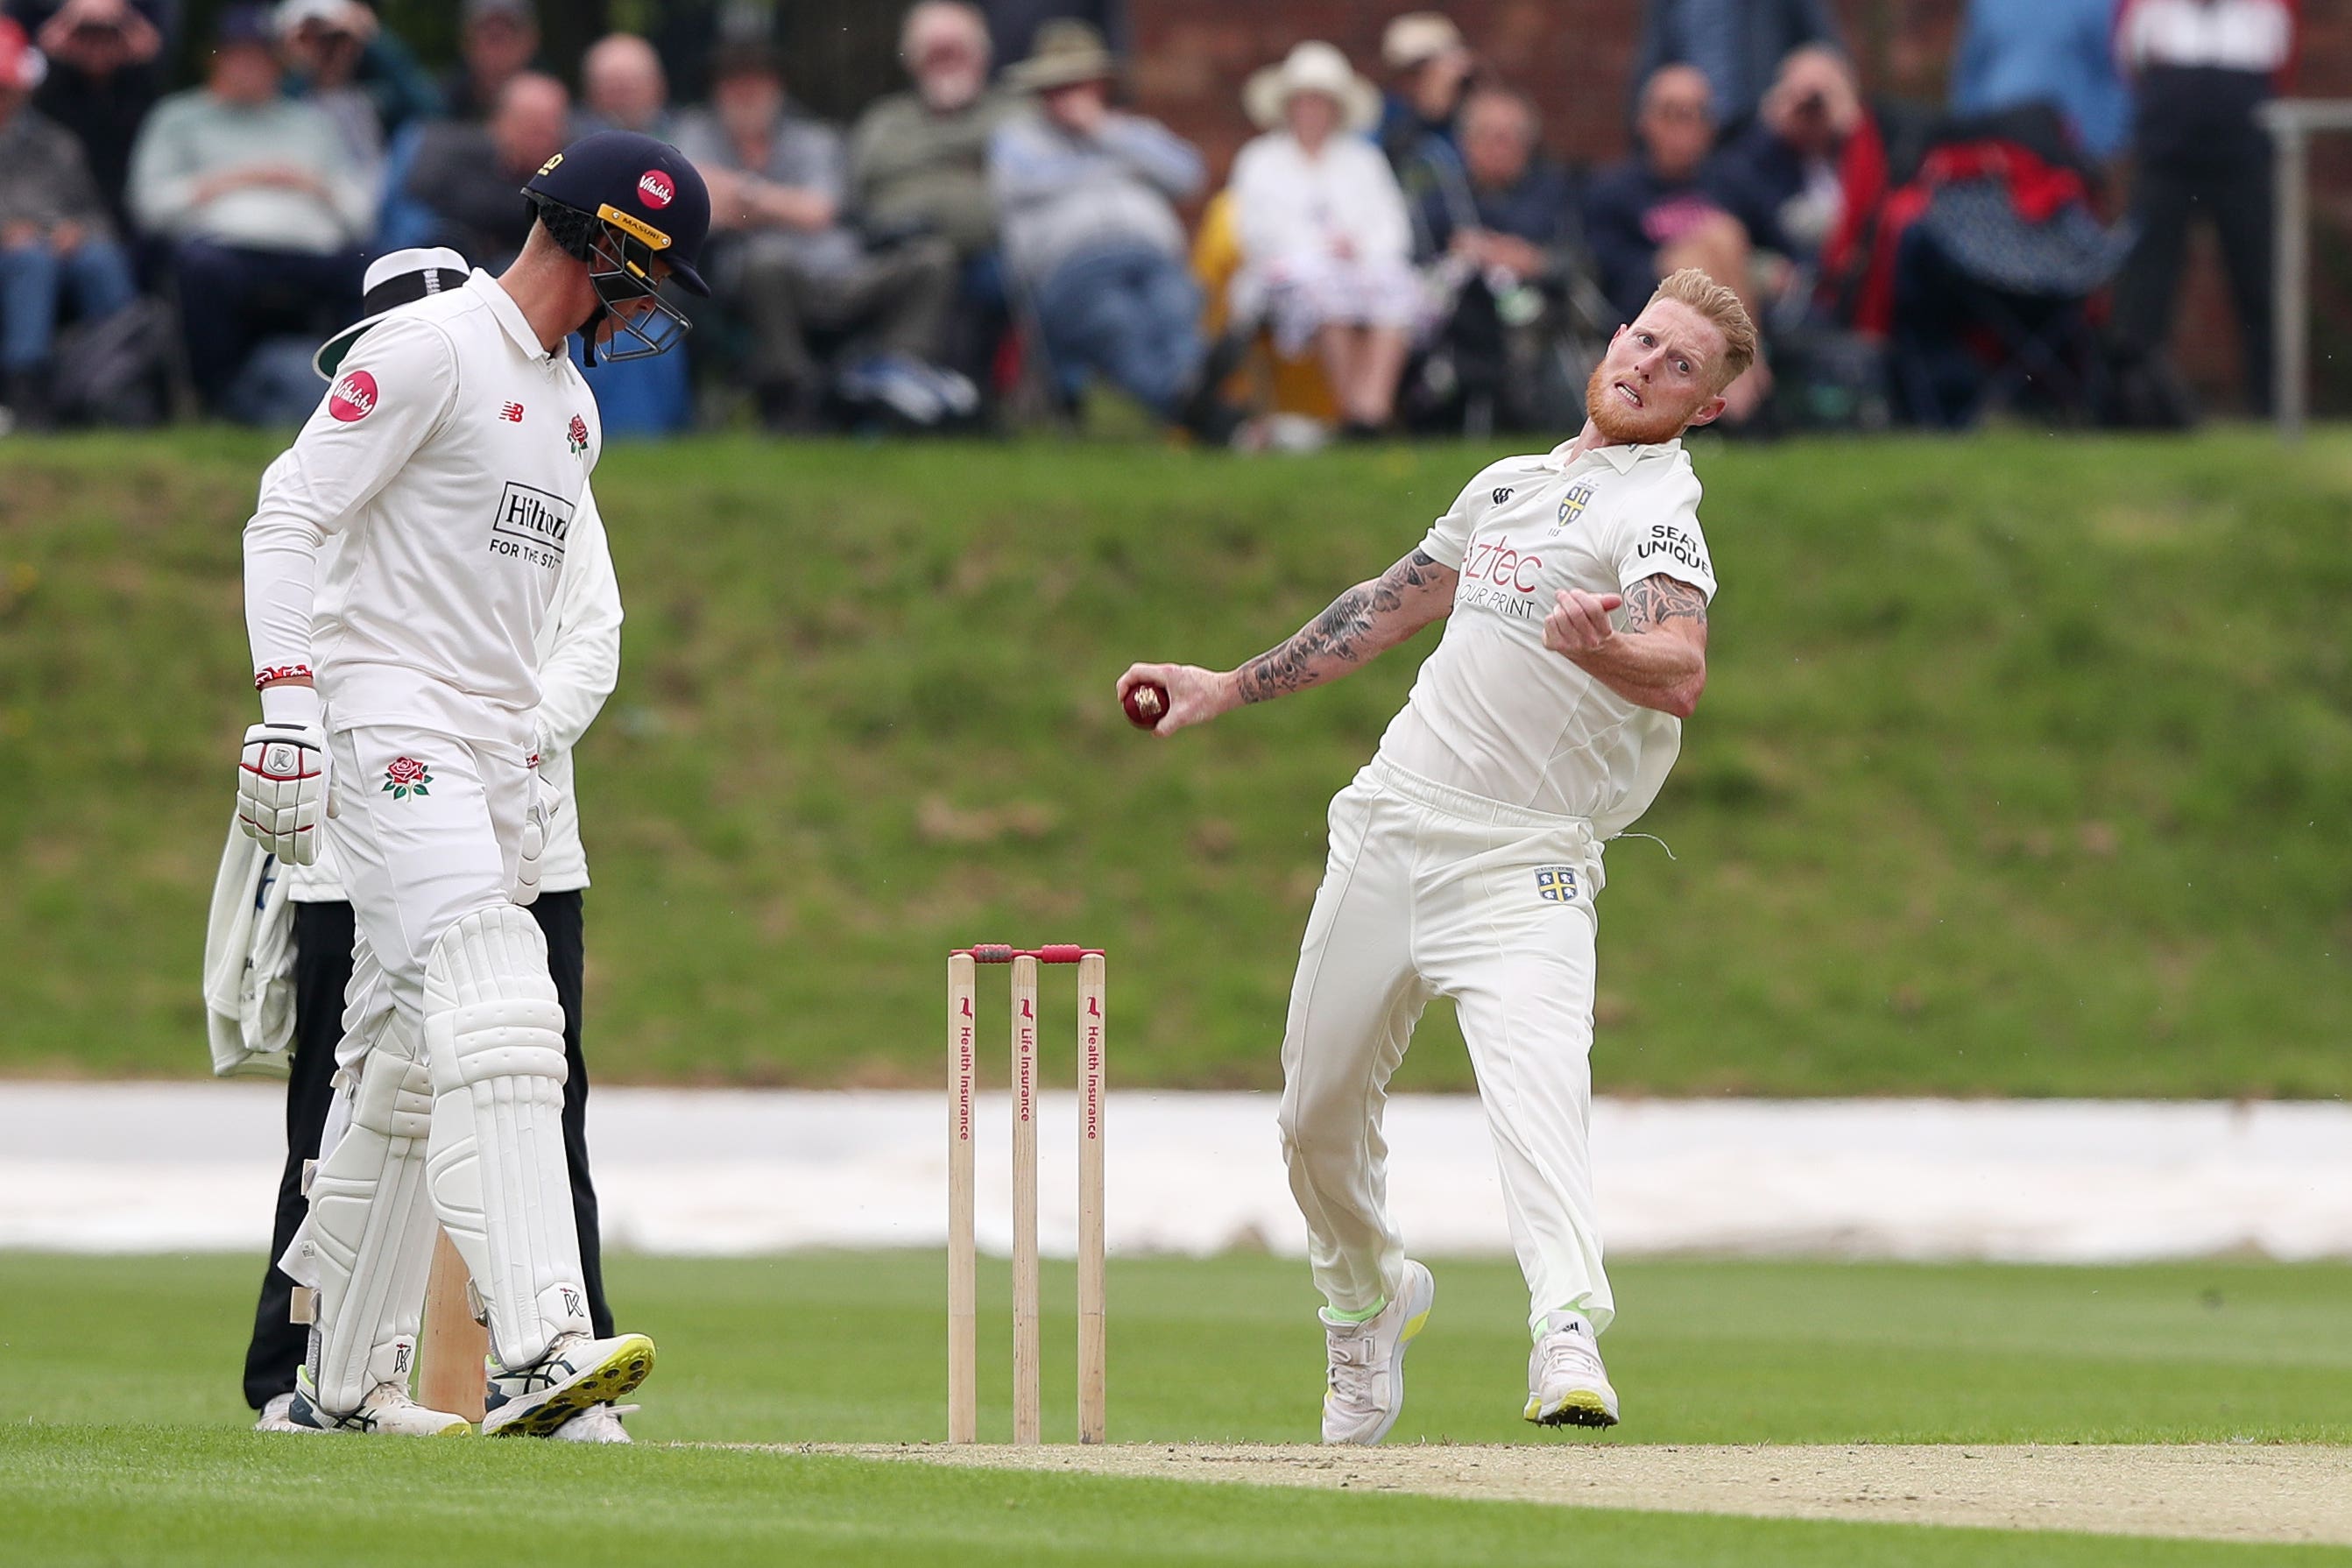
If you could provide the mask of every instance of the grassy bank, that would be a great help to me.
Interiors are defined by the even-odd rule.
[[[1612,847],[1603,915],[1599,1081],[1615,1090],[2337,1095],[2352,1085],[2352,842],[2342,816],[2352,791],[2352,439],[2330,435],[2289,453],[2251,434],[2176,442],[1994,438],[1709,450],[1699,458],[1718,572],[1712,682],[1675,778],[1643,827],[1669,840]],[[1126,446],[880,447],[708,442],[612,451],[598,479],[629,610],[623,682],[581,762],[592,858],[590,1053],[608,1079],[810,1083],[932,1081],[942,950],[955,941],[1087,939],[1112,950],[1115,1076],[1126,1084],[1267,1084],[1328,796],[1370,752],[1430,639],[1348,682],[1160,744],[1129,731],[1107,692],[1131,658],[1231,662],[1271,642],[1403,549],[1489,453],[1454,447],[1243,463]],[[228,814],[228,757],[248,713],[236,536],[268,443],[212,433],[6,446],[0,467],[0,1071],[110,1074],[203,1071],[196,974],[205,900]],[[1434,1016],[1402,1079],[1415,1088],[1468,1084],[1449,1022]]]

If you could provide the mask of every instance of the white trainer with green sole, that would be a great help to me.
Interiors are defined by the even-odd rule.
[[[1334,1321],[1327,1311],[1321,1315],[1327,1332],[1328,1369],[1321,1437],[1326,1444],[1377,1445],[1389,1434],[1401,1413],[1403,1396],[1402,1365],[1406,1349],[1425,1325],[1433,1302],[1433,1278],[1424,1266],[1407,1259],[1397,1291],[1376,1316],[1360,1324]]]
[[[1619,1423],[1619,1399],[1608,1378],[1591,1324],[1579,1313],[1556,1311],[1548,1315],[1547,1331],[1536,1342],[1529,1360],[1529,1394],[1523,1413],[1526,1420],[1541,1426],[1607,1428]]]

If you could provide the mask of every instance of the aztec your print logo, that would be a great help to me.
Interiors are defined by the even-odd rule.
[[[1556,533],[1578,521],[1595,495],[1597,487],[1591,479],[1581,479],[1572,486],[1559,504],[1557,520],[1551,531]]]
[[[1562,903],[1573,901],[1577,895],[1577,877],[1574,868],[1563,866],[1536,868],[1535,878],[1538,897],[1545,900]]]
[[[390,794],[396,800],[404,800],[413,794],[419,796],[429,795],[429,786],[433,781],[427,765],[412,758],[402,756],[395,759],[386,767],[382,791]]]
[[[583,454],[587,450],[589,444],[589,433],[583,417],[575,414],[571,420],[566,433],[571,452],[575,455]]]

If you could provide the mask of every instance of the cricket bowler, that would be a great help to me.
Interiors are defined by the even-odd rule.
[[[544,164],[521,193],[536,215],[522,254],[503,275],[473,274],[373,323],[337,365],[329,395],[267,477],[245,540],[247,615],[264,720],[246,733],[238,774],[240,821],[279,860],[311,865],[325,834],[342,875],[357,927],[340,1059],[348,1121],[316,1170],[308,1216],[283,1265],[318,1292],[316,1321],[289,1417],[298,1426],[330,1431],[457,1436],[470,1429],[460,1416],[417,1406],[406,1393],[435,1215],[458,1246],[486,1310],[491,1347],[484,1434],[543,1436],[635,1388],[651,1370],[656,1347],[639,1333],[593,1337],[568,1178],[562,1115],[566,1026],[541,929],[524,906],[537,891],[551,789],[537,772],[541,634],[554,603],[575,520],[588,513],[602,433],[593,395],[565,351],[572,332],[614,361],[666,352],[688,323],[658,293],[665,279],[706,294],[695,267],[710,214],[704,181],[674,147],[632,132],[585,137]]]
[[[1454,999],[1496,1145],[1509,1226],[1531,1300],[1527,1420],[1547,1426],[1612,1426],[1620,1408],[1595,1342],[1613,1317],[1587,1149],[1601,847],[1638,820],[1663,785],[1705,683],[1708,605],[1717,586],[1696,513],[1701,490],[1679,437],[1722,412],[1725,390],[1755,359],[1757,332],[1736,296],[1694,268],[1667,277],[1635,321],[1619,329],[1587,386],[1588,422],[1575,439],[1545,455],[1509,458],[1478,473],[1418,545],[1381,576],[1349,589],[1297,635],[1234,670],[1138,663],[1119,678],[1118,693],[1155,681],[1170,694],[1159,735],[1344,676],[1443,616],[1447,626],[1371,761],[1331,803],[1327,869],[1308,920],[1285,1027],[1279,1132],[1292,1188],[1307,1224],[1328,1349],[1324,1442],[1378,1444],[1402,1411],[1403,1355],[1433,1309],[1432,1273],[1408,1257],[1385,1206],[1384,1092],[1430,997]]]

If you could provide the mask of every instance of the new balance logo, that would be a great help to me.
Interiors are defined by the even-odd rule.
[[[520,424],[524,416],[524,407],[520,402],[507,402],[501,405],[499,416],[502,421]]]

